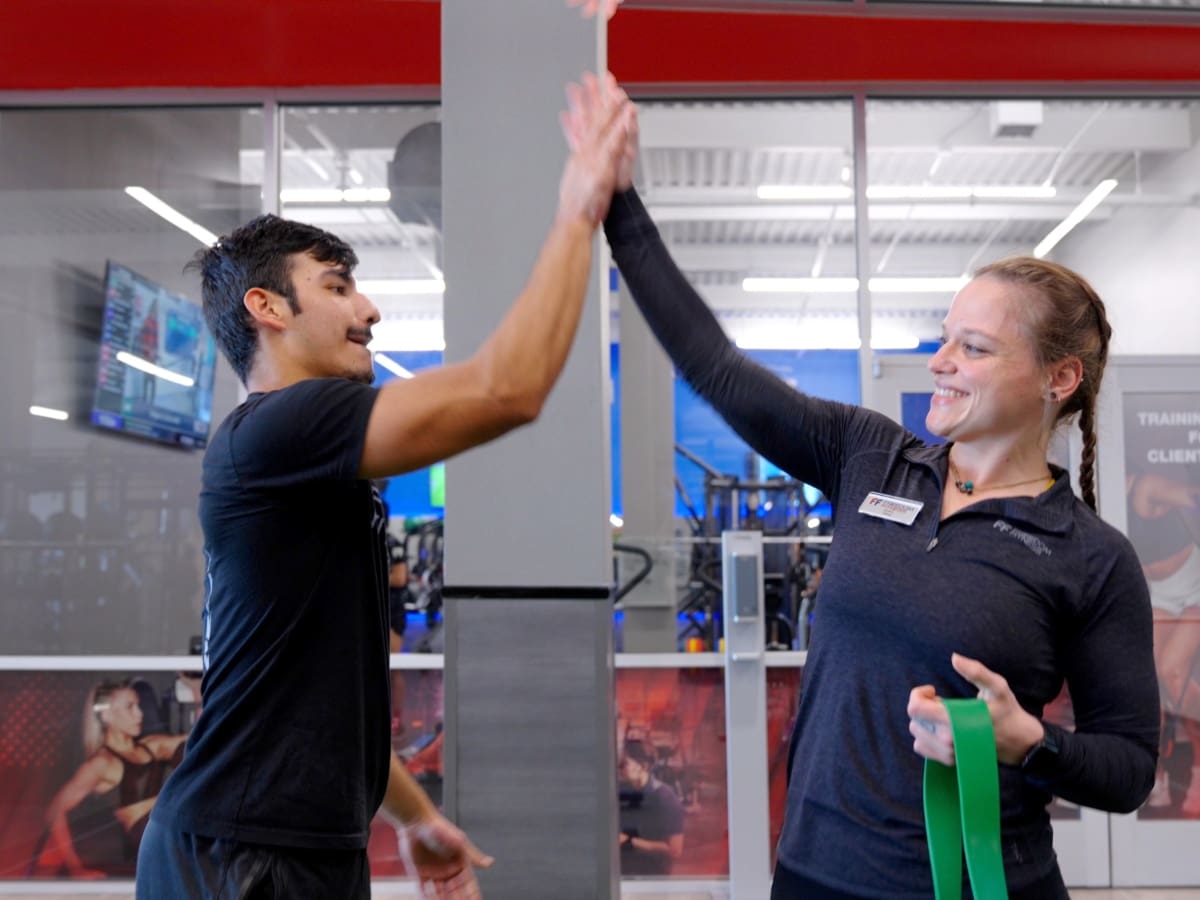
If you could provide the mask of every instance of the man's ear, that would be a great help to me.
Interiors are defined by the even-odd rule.
[[[246,292],[243,299],[243,303],[256,325],[276,331],[282,331],[285,327],[290,314],[290,309],[285,298],[280,295],[266,289],[258,287],[253,287]]]

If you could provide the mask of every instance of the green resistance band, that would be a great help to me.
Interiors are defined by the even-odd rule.
[[[936,900],[962,900],[962,858],[965,853],[974,900],[1008,900],[1000,838],[999,785],[997,756],[991,717],[985,702],[977,699],[946,699],[945,703],[953,735],[956,764],[953,768],[927,758],[924,773],[924,801],[927,837],[932,867]]]

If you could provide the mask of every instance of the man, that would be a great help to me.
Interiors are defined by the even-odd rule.
[[[594,78],[569,92],[574,114],[589,123],[582,141],[576,133],[560,185],[558,213],[525,288],[501,323],[471,358],[373,389],[373,357],[367,346],[380,311],[355,287],[355,251],[328,232],[270,216],[259,217],[198,255],[206,319],[250,396],[217,429],[205,455],[200,515],[206,538],[207,592],[204,619],[204,710],[189,740],[185,758],[160,795],[138,859],[137,896],[142,900],[224,897],[367,898],[370,893],[366,848],[371,818],[379,807],[399,823],[422,882],[434,882],[439,896],[478,897],[473,867],[491,864],[434,807],[389,749],[387,562],[383,505],[370,479],[412,471],[497,437],[536,419],[565,363],[587,292],[594,230],[605,215],[633,121],[632,105],[619,90],[602,91]]]
[[[653,777],[654,757],[653,750],[640,741],[626,742],[620,763],[621,799],[619,819],[620,831],[621,874],[625,876],[669,875],[674,861],[682,856],[684,841],[684,808],[674,790]]]

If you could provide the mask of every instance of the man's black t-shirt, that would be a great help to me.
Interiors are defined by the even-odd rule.
[[[650,841],[665,842],[684,831],[684,811],[681,801],[669,786],[651,778],[642,790],[621,789],[619,819],[621,832]],[[639,849],[630,842],[622,845],[620,857],[621,875],[669,875],[673,862],[668,854]]]
[[[297,847],[365,848],[371,819],[382,801],[389,767],[388,573],[383,506],[371,483],[358,477],[368,419],[377,393],[373,388],[342,379],[313,379],[273,392],[253,394],[220,425],[205,455],[200,506],[207,562],[202,712],[189,739],[183,763],[169,779],[154,808],[153,820],[164,827],[206,836]]]

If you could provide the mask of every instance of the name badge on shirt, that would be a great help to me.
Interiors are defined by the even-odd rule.
[[[859,508],[859,512],[871,516],[900,523],[907,526],[911,526],[924,506],[922,502],[871,491],[867,496]]]

